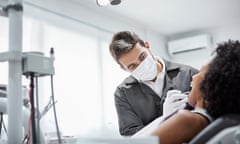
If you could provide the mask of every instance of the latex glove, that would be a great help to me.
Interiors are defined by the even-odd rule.
[[[183,109],[185,107],[188,100],[188,95],[185,94],[178,90],[169,90],[167,93],[167,95],[165,101],[163,105],[163,115],[168,115],[172,113],[177,110]]]

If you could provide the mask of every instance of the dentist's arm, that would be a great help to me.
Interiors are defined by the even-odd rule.
[[[115,93],[115,104],[117,112],[118,117],[119,129],[121,135],[124,136],[130,136],[134,134],[138,131],[144,127],[144,125],[142,121],[136,114],[126,98],[126,96],[118,89]]]

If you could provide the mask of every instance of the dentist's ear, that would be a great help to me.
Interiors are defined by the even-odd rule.
[[[148,48],[149,50],[150,46],[149,42],[145,41],[144,43],[146,48]]]

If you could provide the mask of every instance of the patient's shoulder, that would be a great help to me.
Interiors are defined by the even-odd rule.
[[[208,125],[209,122],[208,121],[205,117],[197,113],[192,112],[188,110],[180,110],[176,115],[176,119],[177,117],[178,121],[182,121],[183,123],[181,124],[185,124],[185,125],[190,127],[191,125],[192,127],[196,126],[198,127],[199,126],[203,127],[207,125]]]
[[[181,110],[176,114],[176,118],[180,119],[178,120],[190,121],[197,118],[198,116],[191,112],[192,111],[186,110]]]

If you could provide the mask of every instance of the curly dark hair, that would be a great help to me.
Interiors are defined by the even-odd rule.
[[[204,106],[208,112],[213,118],[217,118],[223,115],[232,113],[236,114],[240,114],[240,43],[237,39],[236,41],[231,40],[226,41],[228,42],[224,42],[218,45],[215,52],[215,56],[209,64],[208,71],[207,71],[204,79],[201,84],[200,89],[204,95],[203,97],[205,102]]]

